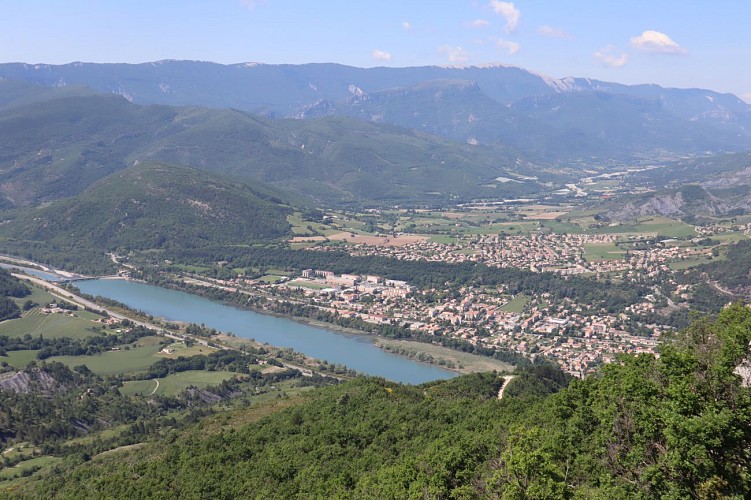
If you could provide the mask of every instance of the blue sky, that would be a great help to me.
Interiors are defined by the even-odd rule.
[[[679,87],[701,87],[736,94],[751,102],[751,2],[744,0],[654,0],[650,1],[576,0],[520,0],[508,3],[498,0],[316,0],[56,0],[0,0],[0,62],[18,62],[59,64],[76,61],[137,63],[164,59],[206,60],[222,63],[253,62],[276,63],[334,62],[361,67],[384,66],[511,64],[553,77],[578,76],[627,83],[651,83]]]

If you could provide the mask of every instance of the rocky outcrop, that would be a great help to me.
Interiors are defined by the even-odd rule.
[[[31,368],[33,369],[19,371],[14,373],[12,372],[0,375],[0,390],[26,394],[36,390],[46,394],[50,394],[60,390],[64,389],[54,378],[44,371],[38,368]]]

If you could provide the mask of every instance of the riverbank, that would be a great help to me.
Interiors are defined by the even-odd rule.
[[[206,281],[201,281],[199,286],[195,280],[188,282],[181,280],[168,280],[167,282],[151,283],[157,286],[168,286],[168,288],[198,295],[230,306],[295,322],[301,324],[363,339],[388,353],[404,357],[422,364],[436,367],[459,374],[464,374],[488,371],[514,371],[514,365],[487,355],[482,355],[435,344],[434,341],[394,339],[375,333],[303,316],[298,316],[273,310],[265,307],[254,306],[246,302],[242,303],[226,299],[217,299],[210,293],[201,293],[214,289],[230,294],[240,293],[244,296],[268,300],[270,298],[263,295],[219,286],[213,287]],[[300,303],[301,306],[314,307]],[[379,328],[376,324],[372,328]]]
[[[138,310],[157,318],[165,318],[168,322],[181,321],[224,332],[233,332],[237,337],[254,339],[260,343],[279,347],[282,356],[295,351],[314,359],[323,360],[324,372],[337,373],[348,368],[364,374],[384,377],[398,382],[414,384],[457,376],[454,372],[388,353],[374,345],[371,338],[334,332],[331,328],[315,328],[308,324],[269,314],[262,314],[247,307],[238,307],[247,303],[249,296],[208,289],[186,291],[163,286],[167,284],[162,280],[161,286],[122,280],[92,280],[79,282],[82,293],[94,296],[100,296],[125,304],[132,309]]]
[[[435,365],[463,374],[493,371],[504,372],[512,372],[515,368],[512,364],[491,358],[458,351],[438,345],[415,341],[387,339],[378,336],[374,344],[388,352],[408,357],[415,360]]]

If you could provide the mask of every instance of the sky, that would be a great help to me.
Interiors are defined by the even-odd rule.
[[[16,62],[61,64],[78,61],[139,63],[167,59],[187,59],[224,63],[257,62],[270,64],[332,62],[361,67],[442,65],[459,66],[503,63],[557,78],[576,76],[629,84],[650,83],[683,88],[703,88],[736,94],[751,103],[751,0],[521,0],[510,2],[495,0],[40,0],[0,0],[0,62]]]

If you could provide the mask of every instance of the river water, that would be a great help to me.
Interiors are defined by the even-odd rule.
[[[81,281],[74,283],[83,293],[114,299],[135,309],[172,321],[179,321],[203,324],[208,327],[279,347],[289,347],[306,355],[333,363],[340,363],[359,372],[382,377],[402,383],[418,384],[423,382],[454,377],[455,373],[385,352],[374,345],[369,337],[341,333],[296,322],[292,320],[259,313],[216,302],[196,295],[132,281],[98,279]]]
[[[48,281],[53,282],[61,281],[63,278],[55,274],[35,269],[13,264],[0,263],[0,267],[10,270],[11,272],[18,271],[22,271],[26,273]]]

